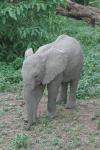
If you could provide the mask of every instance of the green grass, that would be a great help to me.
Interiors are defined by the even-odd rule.
[[[0,90],[1,92],[8,91],[16,91],[16,89],[23,87],[21,72],[22,63],[24,59],[22,58],[16,58],[16,60],[11,63],[1,62],[0,63]]]
[[[23,132],[22,134],[18,134],[18,133],[14,136],[16,137],[12,139],[10,138],[11,143],[10,146],[12,147],[8,147],[12,150],[15,149],[15,150],[27,148],[28,136],[29,135]]]

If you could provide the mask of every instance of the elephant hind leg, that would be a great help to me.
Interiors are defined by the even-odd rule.
[[[74,79],[76,80],[70,81],[70,93],[68,98],[67,103],[65,107],[68,108],[72,108],[76,106],[76,92],[79,79]]]
[[[57,98],[56,103],[57,104],[61,104],[63,102],[65,105],[67,101],[67,95],[68,83],[61,83],[61,88],[60,93]]]

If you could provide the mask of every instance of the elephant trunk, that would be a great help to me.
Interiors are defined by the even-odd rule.
[[[24,89],[24,96],[26,101],[26,105],[28,117],[28,123],[26,127],[26,130],[29,130],[34,120],[35,122],[36,120],[36,108],[35,103],[36,99],[35,96],[34,91],[32,91],[31,92],[30,87],[28,87]],[[34,110],[32,109],[35,108]]]
[[[30,86],[28,86],[25,88],[24,89],[24,93],[26,94],[24,94],[26,102],[26,105],[28,117],[28,123],[26,127],[26,130],[29,130],[34,120],[35,121],[36,121],[37,109],[39,102],[43,94],[43,93],[45,86],[41,84],[38,86],[33,90],[31,90]]]
[[[26,127],[26,130],[29,130],[33,122],[33,100],[30,104],[30,102],[26,102],[27,111],[28,115],[28,123]],[[34,115],[34,117],[34,122],[36,119]]]

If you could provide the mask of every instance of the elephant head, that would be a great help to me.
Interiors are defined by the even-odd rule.
[[[32,49],[27,50],[25,53],[25,60],[24,60],[21,73],[23,78],[24,86],[24,94],[26,102],[27,111],[28,115],[28,123],[26,129],[29,130],[32,124],[32,122],[36,120],[36,116],[38,104],[42,96],[44,89],[45,85],[49,83],[59,74],[63,72],[66,68],[67,63],[68,59],[66,53],[57,49],[51,47],[51,48],[46,51],[42,53],[34,53],[33,55]]]

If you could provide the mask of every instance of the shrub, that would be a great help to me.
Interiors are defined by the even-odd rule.
[[[14,139],[11,141],[13,145],[13,148],[17,150],[18,149],[23,148],[21,147],[26,148],[27,147],[27,143],[28,139],[26,138],[28,138],[28,134],[26,134],[23,132],[24,133],[20,134],[17,133]]]
[[[1,1],[0,4],[0,50],[1,48],[0,56],[0,60],[4,60],[11,61],[15,59],[15,58],[23,55],[26,49],[32,47],[34,51],[35,52],[38,47],[46,43],[50,40],[50,37],[48,33],[53,32],[57,29],[58,31],[58,27],[60,31],[60,25],[54,21],[52,22],[53,18],[55,20],[55,16],[54,11],[56,7],[60,4],[60,0],[41,0],[43,1],[37,0],[20,0],[15,0],[11,1]],[[56,28],[56,24],[58,25]]]

